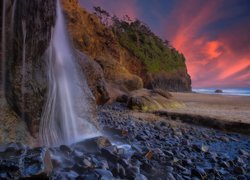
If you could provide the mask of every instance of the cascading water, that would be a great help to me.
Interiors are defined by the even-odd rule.
[[[2,53],[1,51],[2,55],[1,60],[2,60],[1,69],[2,73],[1,76],[2,74],[1,80],[2,84],[1,85],[2,90],[2,94],[4,94],[5,84],[5,42],[6,44],[5,29],[6,28],[5,25],[6,25],[5,22],[6,18],[5,20],[6,12],[6,2],[7,1],[3,0],[3,7],[2,22],[2,45],[1,43]]]
[[[50,45],[45,55],[48,62],[48,81],[49,85],[47,99],[41,121],[39,135],[40,133],[40,138],[43,144],[49,146],[55,146],[61,144],[69,144],[88,137],[92,137],[97,135],[97,130],[94,125],[87,121],[87,116],[89,109],[89,102],[88,97],[92,96],[92,95],[83,76],[80,80],[75,57],[69,41],[59,0],[57,0],[57,18],[55,27],[52,31],[52,37]]]
[[[23,44],[22,48],[23,46],[22,55],[22,80],[21,84],[22,102],[22,119],[24,119],[24,113],[23,115],[25,108],[25,101],[24,97],[25,93],[25,82],[26,66],[26,61],[25,63],[26,57],[26,33],[27,35],[26,30],[26,25],[25,21],[22,21],[22,26],[23,40]]]
[[[13,32],[14,22],[15,15],[16,3],[18,1],[14,0],[12,7],[11,21],[11,29]]]

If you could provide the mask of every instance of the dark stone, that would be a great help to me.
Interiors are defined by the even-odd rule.
[[[92,164],[88,159],[84,159],[83,162],[83,166],[86,168],[91,168],[92,166]]]
[[[64,154],[69,155],[72,151],[73,150],[69,147],[65,145],[61,145],[60,148],[60,149]]]
[[[234,168],[234,173],[242,175],[245,174],[245,171],[243,167],[240,167],[238,166]]]
[[[110,149],[101,149],[101,155],[107,159],[108,160],[112,162],[117,163],[119,158],[118,157],[115,153],[114,155],[114,151],[113,153]]]
[[[170,166],[167,166],[166,169],[166,171],[170,173],[173,172],[174,168]]]
[[[148,180],[148,178],[142,174],[137,174],[135,178],[137,180]]]
[[[224,92],[220,89],[217,89],[213,92],[218,93],[222,93]]]
[[[116,100],[117,102],[126,103],[128,102],[128,95],[124,94],[119,96],[116,98]]]
[[[48,178],[49,173],[51,172],[53,167],[52,164],[51,160],[50,155],[46,148],[39,148],[29,149],[25,151],[20,155],[18,152],[21,150],[17,148],[15,149],[13,145],[5,150],[11,149],[13,154],[19,154],[10,158],[10,156],[6,156],[6,159],[4,159],[0,160],[0,172],[4,172],[5,173],[0,176],[7,175],[12,178]],[[13,153],[17,150],[17,153]]]
[[[88,152],[91,153],[96,153],[101,151],[101,148],[103,148],[111,146],[111,144],[109,140],[105,137],[99,136],[101,137],[95,137],[90,139],[84,140],[73,145],[73,147],[75,150]]]
[[[172,173],[167,172],[169,173],[166,174],[166,178],[169,180],[176,180]]]
[[[199,178],[204,179],[206,175],[206,172],[201,168],[198,167],[194,169],[193,168],[191,172],[192,176],[198,177]]]
[[[113,179],[114,178],[112,173],[110,171],[102,169],[95,169],[94,172],[98,174],[99,178],[97,179],[110,180],[108,179]]]
[[[51,158],[49,152],[44,148],[35,148],[37,149],[32,149],[28,151],[23,160],[23,167],[22,176],[23,178],[36,177],[47,177],[52,170],[53,168]]]

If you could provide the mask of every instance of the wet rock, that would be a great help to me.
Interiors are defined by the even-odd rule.
[[[239,150],[240,155],[247,156],[249,156],[249,153],[246,151],[242,149]]]
[[[88,159],[84,159],[83,162],[83,166],[86,168],[91,168],[92,166],[92,164]]]
[[[17,158],[13,158],[15,159],[1,160],[0,163],[0,168],[1,172],[5,173],[3,175],[5,176],[7,174],[11,174],[11,176],[19,176],[17,175],[21,174],[21,159]]]
[[[113,175],[110,171],[102,169],[95,169],[94,172],[98,175],[98,179],[107,180],[114,179]]]
[[[151,160],[152,159],[154,154],[153,155],[153,151],[150,151],[146,153],[145,157],[149,160]]]
[[[172,173],[167,172],[169,173],[166,174],[166,178],[169,180],[176,180]]]
[[[6,37],[6,50],[10,55],[6,56],[6,98],[9,105],[20,117],[22,116],[26,123],[29,131],[34,137],[37,135],[39,128],[39,124],[46,97],[47,81],[47,66],[45,58],[42,57],[48,48],[51,38],[51,28],[54,27],[56,18],[56,5],[55,1],[45,0],[38,0],[36,1],[16,1],[16,7],[14,19],[15,25],[15,32],[13,38],[10,34],[11,27],[7,26]],[[22,63],[23,51],[23,32],[22,28],[26,28],[27,34],[25,41],[25,55],[26,59],[25,63],[26,65],[25,74],[23,74],[23,67]],[[9,7],[8,21],[10,21],[12,9],[11,11]],[[24,81],[20,79],[25,75]],[[25,92],[21,91],[24,87]],[[9,25],[12,23],[7,23],[5,25]],[[23,137],[15,137],[17,139]]]
[[[194,169],[193,168],[191,172],[192,176],[193,176],[203,179],[206,177],[206,173],[202,168],[198,167]]]
[[[245,171],[243,167],[240,167],[238,166],[234,168],[234,173],[242,175],[245,174]]]
[[[116,168],[113,169],[112,172],[115,177],[118,177],[124,179],[126,175],[126,170],[125,169],[121,164],[117,163]]]
[[[61,152],[65,153],[63,154],[69,155],[72,151],[73,150],[69,147],[65,145],[61,145],[60,148]]]
[[[25,150],[20,153],[20,147],[17,148],[18,144],[16,147],[13,144],[9,147],[5,149],[7,150],[9,149],[12,155],[16,154],[16,156],[5,156],[7,157],[2,156],[1,160],[0,161],[0,172],[3,172],[2,177],[5,173],[6,174],[10,177],[15,179],[18,178],[48,178],[49,173],[51,172],[53,167],[50,155],[47,149],[45,148],[39,148],[29,149]],[[23,148],[25,147],[21,147],[21,149]]]
[[[107,160],[112,162],[115,163],[117,162],[119,158],[112,150],[103,148],[102,150],[101,148],[101,155],[107,159]]]
[[[51,158],[49,152],[44,148],[37,148],[29,150],[28,150],[23,160],[23,165],[22,178],[37,177],[47,177],[52,170],[53,168]]]
[[[128,99],[128,95],[124,94],[121,95],[116,98],[117,103],[118,102],[125,103],[127,103]]]
[[[199,152],[201,152],[201,149],[198,145],[194,144],[193,143],[192,148],[193,150]]]
[[[209,146],[202,144],[201,149],[203,152],[208,152],[209,148]]]
[[[131,178],[135,178],[137,175],[138,174],[140,173],[140,168],[135,166],[130,166],[132,167],[128,167],[126,170],[127,174],[127,177]]]
[[[220,163],[221,166],[225,168],[229,168],[230,166],[231,165],[227,162],[224,161]]]
[[[170,166],[167,166],[166,169],[166,171],[170,173],[173,172],[174,168]]]
[[[224,92],[220,89],[217,89],[213,92],[218,93],[222,93]]]
[[[135,180],[148,180],[148,178],[142,174],[137,174],[135,178]]]
[[[96,137],[82,141],[73,145],[73,147],[75,150],[88,152],[91,153],[95,153],[100,152],[101,148],[103,148],[111,146],[111,145],[110,141],[105,137],[101,136],[100,137]]]

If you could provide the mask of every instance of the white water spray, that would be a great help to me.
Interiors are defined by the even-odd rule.
[[[85,138],[97,135],[97,130],[91,123],[87,121],[87,117],[89,109],[89,102],[88,97],[92,96],[83,76],[80,79],[78,72],[73,51],[70,45],[59,0],[57,0],[57,17],[55,29],[53,30],[51,42],[46,54],[46,56],[48,63],[48,79],[49,85],[47,99],[41,121],[39,135],[40,133],[40,138],[43,144],[49,146],[53,146],[63,144],[69,144]]]
[[[5,55],[6,51],[5,46],[6,42],[5,31],[6,25],[5,27],[6,23],[5,25],[6,15],[6,2],[7,1],[3,0],[3,7],[2,22],[2,45],[1,43],[2,49],[2,53],[1,51],[2,55],[1,60],[2,60],[1,69],[2,73],[2,77],[1,82],[2,80],[1,89],[2,87],[2,92],[4,95],[5,85],[5,60],[6,62]]]

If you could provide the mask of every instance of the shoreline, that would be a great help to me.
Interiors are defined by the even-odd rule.
[[[161,116],[165,116],[172,120],[179,120],[186,123],[203,126],[220,130],[224,131],[235,132],[250,135],[250,96],[227,95],[215,94],[205,94],[194,92],[183,93],[177,92],[171,92],[172,96],[173,95],[172,99],[177,102],[183,104],[178,107],[169,108],[164,110],[156,111],[154,113]]]
[[[170,108],[166,111],[177,113],[184,113],[194,115],[208,116],[209,117],[221,120],[246,123],[250,125],[250,96],[237,96],[213,94],[190,93],[180,93],[172,92],[173,100],[174,100],[183,104],[183,106],[176,108]]]

